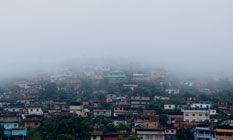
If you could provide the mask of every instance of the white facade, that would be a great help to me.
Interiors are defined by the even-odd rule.
[[[213,109],[211,110],[210,111],[210,115],[216,115],[217,113],[217,111]]]
[[[205,104],[197,103],[193,103],[191,106],[191,108],[211,108],[211,104]]]
[[[179,94],[180,92],[180,90],[178,89],[166,89],[165,92],[167,92],[169,94]]]
[[[43,115],[43,111],[42,111],[41,107],[30,107],[29,106],[28,111],[29,114],[38,115]]]
[[[176,108],[176,105],[170,104],[165,104],[164,107],[165,110],[172,110]]]
[[[183,113],[184,119],[184,121],[187,122],[202,122],[209,121],[210,119],[210,111],[208,109],[198,108],[184,108],[186,109],[182,109],[182,111],[184,114]]]

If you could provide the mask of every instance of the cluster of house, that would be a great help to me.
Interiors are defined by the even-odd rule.
[[[216,109],[223,112],[227,112],[233,108],[226,103],[218,103],[214,104],[202,102],[197,103],[195,97],[189,97],[185,99],[186,103],[185,105],[177,105],[169,103],[170,97],[160,96],[154,96],[153,100],[149,97],[137,96],[128,97],[128,96],[117,97],[116,94],[110,94],[106,93],[106,101],[93,99],[87,102],[80,100],[76,102],[67,103],[66,101],[58,101],[54,100],[44,101],[38,101],[32,98],[31,99],[23,98],[17,100],[16,103],[2,102],[0,104],[1,110],[0,123],[5,129],[4,134],[14,139],[20,139],[26,137],[28,127],[38,128],[43,120],[49,118],[58,116],[75,114],[84,117],[88,117],[97,118],[101,116],[115,124],[124,123],[131,127],[131,132],[123,131],[111,133],[103,133],[102,131],[103,124],[99,123],[94,124],[95,131],[92,134],[91,140],[115,140],[119,137],[126,138],[133,133],[143,140],[171,140],[175,139],[177,131],[182,127],[193,127],[192,132],[196,140],[201,139],[218,140],[230,138],[233,139],[233,132],[231,127],[220,127],[212,128],[213,124],[217,125],[222,119],[217,119],[210,117],[217,114]],[[151,110],[146,107],[151,103],[159,100],[162,100],[166,102],[163,106],[163,112],[156,112],[156,110]],[[162,114],[167,114],[168,119],[166,125],[161,125],[159,117]],[[112,106],[104,107],[106,103]]]
[[[219,103],[213,103],[197,102],[195,97],[189,97],[185,98],[186,104],[172,104],[169,101],[172,95],[179,94],[180,90],[176,88],[168,88],[164,90],[171,96],[167,97],[163,96],[154,96],[153,98],[140,96],[125,96],[119,97],[115,94],[108,94],[106,90],[101,92],[106,95],[106,100],[101,100],[93,99],[88,101],[83,101],[79,99],[75,102],[68,103],[66,100],[51,100],[41,101],[36,98],[36,94],[49,82],[63,83],[62,87],[57,88],[68,88],[72,87],[76,90],[80,87],[81,83],[80,76],[75,76],[71,71],[66,71],[64,72],[56,73],[51,76],[43,77],[34,79],[29,82],[20,82],[14,83],[21,88],[15,93],[10,92],[1,95],[0,98],[10,99],[12,98],[17,99],[16,103],[0,101],[0,107],[1,111],[0,118],[0,124],[5,128],[4,133],[5,135],[14,139],[24,139],[27,135],[27,128],[30,127],[36,128],[40,127],[42,121],[48,118],[72,114],[87,117],[95,118],[102,117],[116,125],[123,123],[131,127],[131,131],[119,130],[118,132],[106,133],[101,131],[105,124],[99,122],[93,125],[95,129],[91,135],[91,140],[115,140],[119,137],[126,138],[132,134],[136,135],[143,140],[174,140],[180,128],[187,127],[192,127],[191,131],[195,139],[196,140],[202,139],[209,140],[224,140],[233,139],[232,123],[230,122],[226,125],[218,125],[223,123],[224,119],[211,117],[219,113],[229,115],[233,114],[233,106],[223,102]],[[164,72],[136,73],[126,74],[126,72],[117,70],[112,71],[107,67],[100,67],[95,70],[101,70],[101,73],[97,73],[89,71],[83,72],[84,77],[88,77],[95,80],[106,78],[108,79],[110,83],[123,83],[123,87],[133,90],[138,87],[138,83],[150,81],[151,79],[164,78]],[[163,105],[163,111],[152,110],[148,108],[148,105],[161,100],[165,102]],[[167,117],[166,123],[164,126],[159,118],[165,113]],[[192,87],[193,83],[189,81],[184,83],[185,86]],[[93,94],[98,94],[98,91],[93,91]],[[111,106],[106,106],[107,104]]]

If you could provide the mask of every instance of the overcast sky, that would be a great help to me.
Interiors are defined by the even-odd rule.
[[[152,65],[158,65],[180,71],[206,72],[210,71],[215,72],[233,72],[233,0],[1,0],[0,5],[0,75],[5,75],[15,73],[21,71],[27,71],[49,67],[67,60],[79,60],[103,58],[119,58],[119,61],[126,59]]]

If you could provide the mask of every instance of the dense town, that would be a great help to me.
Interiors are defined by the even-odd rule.
[[[67,68],[52,73],[40,74],[3,82],[0,84],[0,105],[1,109],[0,118],[0,131],[1,139],[6,139],[19,140],[23,139],[30,140],[130,140],[233,140],[233,79],[212,75],[205,78],[189,77],[183,77],[175,76],[163,69],[141,68],[132,68],[105,66],[87,66],[80,69]]]

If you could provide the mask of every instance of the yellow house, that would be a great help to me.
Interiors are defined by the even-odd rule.
[[[69,107],[70,113],[74,113],[81,116],[85,117],[84,109],[84,105],[81,103],[77,102],[73,102],[72,104],[71,102]]]
[[[102,140],[102,134],[104,134],[100,131],[95,131],[97,132],[93,132],[91,135],[91,139],[89,140]]]

